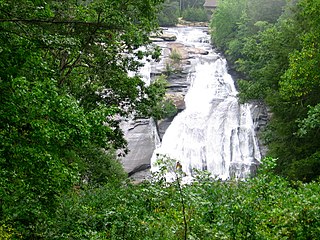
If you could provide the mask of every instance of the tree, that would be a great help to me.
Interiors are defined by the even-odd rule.
[[[320,144],[317,138],[318,124],[317,116],[314,111],[319,103],[318,97],[319,91],[319,47],[317,43],[319,39],[319,22],[318,17],[319,1],[289,1],[284,7],[285,1],[280,0],[266,1],[241,1],[227,0],[221,2],[212,20],[213,38],[218,48],[224,50],[233,67],[242,74],[238,83],[241,101],[246,101],[254,99],[267,103],[272,112],[272,118],[264,134],[265,141],[268,145],[268,154],[278,159],[276,171],[280,174],[308,181],[320,175],[319,168],[318,151]],[[241,9],[236,13],[236,9]]]
[[[140,58],[157,59],[159,52],[151,47],[143,51],[139,47],[149,44],[149,33],[157,29],[156,16],[161,0],[118,1],[112,0],[80,1],[0,1],[0,65],[2,70],[0,74],[0,141],[0,226],[11,226],[26,239],[41,238],[41,227],[56,210],[59,197],[69,191],[87,186],[93,186],[122,181],[125,175],[115,154],[115,149],[125,148],[125,141],[119,127],[119,118],[131,115],[152,115],[151,107],[154,97],[160,104],[163,94],[159,84],[157,92],[153,90],[154,85],[146,86],[140,76],[128,77],[128,71],[138,71]]]
[[[108,185],[101,188],[88,190],[74,196],[61,199],[61,207],[57,208],[57,213],[45,230],[46,239],[56,238],[69,239],[141,239],[142,234],[144,239],[202,239],[206,240],[217,239],[315,239],[319,236],[320,206],[318,195],[320,188],[319,182],[303,183],[296,181],[289,181],[272,173],[272,169],[276,166],[275,159],[267,158],[263,162],[257,176],[239,182],[232,180],[222,181],[212,178],[208,172],[198,172],[192,182],[188,184],[180,184],[183,177],[183,172],[175,167],[176,163],[166,159],[161,163],[160,172],[156,174],[158,178],[135,185],[127,184],[123,189]],[[168,172],[172,177],[173,182],[164,181]]]
[[[245,6],[246,0],[235,1],[233,0],[222,1],[220,4],[219,2],[219,8],[216,9],[212,17],[212,20],[210,26],[212,30],[212,35],[213,41],[216,46],[223,51],[226,51],[228,43],[233,39],[237,38],[236,37],[237,22],[241,17],[246,5]]]
[[[208,15],[207,10],[206,10],[202,7],[203,8],[198,7],[200,8],[187,8],[187,9],[183,11],[183,19],[188,21],[201,22],[207,22],[208,20]]]
[[[205,2],[205,0],[180,0],[181,4],[181,10],[187,10],[185,9],[196,8],[203,7],[203,6]]]
[[[289,65],[282,77],[280,81],[280,92],[282,99],[295,108],[300,114],[294,118],[296,129],[294,138],[297,139],[297,151],[293,151],[299,154],[288,170],[288,174],[294,178],[304,179],[309,181],[315,177],[320,175],[320,170],[319,151],[320,143],[318,139],[319,121],[318,109],[320,88],[320,71],[316,66],[320,64],[319,51],[319,46],[317,43],[320,39],[319,18],[318,20],[320,1],[311,2],[302,0],[297,5],[294,21],[299,33],[297,37],[299,41],[299,48],[295,49],[289,56]]]
[[[160,27],[161,26],[174,26],[178,23],[179,11],[179,3],[176,1],[170,0],[166,0],[162,5],[161,10],[158,15],[158,19]]]

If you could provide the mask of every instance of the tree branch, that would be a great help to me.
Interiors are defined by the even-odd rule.
[[[40,19],[19,19],[13,18],[11,19],[0,19],[0,22],[7,22],[18,23],[16,22],[23,23],[28,23],[39,24],[43,23],[52,24],[68,24],[79,25],[90,26],[101,27],[105,27],[109,29],[116,30],[120,30],[122,29],[100,22],[101,21],[95,22],[78,21],[66,20]]]

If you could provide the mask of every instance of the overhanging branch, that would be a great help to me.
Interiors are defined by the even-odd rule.
[[[44,23],[51,24],[63,24],[78,25],[91,26],[100,27],[104,27],[109,29],[118,30],[116,29],[120,30],[120,29],[113,26],[111,26],[105,23],[99,22],[93,22],[79,21],[65,20],[37,19],[18,19],[14,18],[12,19],[0,19],[0,22],[9,22],[16,23],[18,22],[23,23],[40,24]]]

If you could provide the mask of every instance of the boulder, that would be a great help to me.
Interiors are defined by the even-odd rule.
[[[176,41],[177,37],[173,34],[163,34],[158,37],[162,39],[165,41]]]
[[[197,48],[188,48],[188,53],[193,54],[208,55],[209,53],[209,52],[203,49]]]
[[[172,101],[175,106],[178,110],[179,111],[181,111],[185,109],[185,105],[184,96],[182,93],[174,92],[176,93],[168,93],[166,94],[166,98]]]
[[[176,41],[177,38],[176,35],[167,33],[162,33],[160,34],[155,34],[150,36],[150,40],[153,41],[151,40],[159,41],[160,38],[163,41]]]
[[[150,41],[155,42],[163,42],[164,40],[162,38],[156,37],[150,37]]]

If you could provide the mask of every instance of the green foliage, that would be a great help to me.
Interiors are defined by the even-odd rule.
[[[196,8],[203,7],[203,6],[205,2],[205,0],[181,0],[181,9],[184,10],[188,9],[189,8]]]
[[[17,56],[10,54],[11,47],[6,48],[8,42],[14,44],[12,37],[15,41],[17,34],[28,43],[43,51],[42,57],[50,64],[49,71],[58,82],[59,86],[80,100],[80,104],[87,109],[96,108],[98,103],[105,103],[112,107],[123,115],[132,112],[138,98],[144,95],[143,81],[138,77],[129,78],[127,71],[137,71],[141,64],[137,61],[137,57],[145,56],[150,58],[154,57],[152,50],[143,52],[136,50],[141,46],[149,43],[149,33],[157,28],[156,21],[157,5],[161,2],[156,0],[152,1],[130,1],[124,4],[118,1],[108,1],[96,1],[84,4],[73,5],[73,1],[67,1],[63,6],[56,3],[40,3],[38,7],[36,3],[28,2],[3,3],[5,10],[1,11],[1,18],[4,19],[2,35],[4,53],[8,52],[8,58]],[[50,17],[35,16],[33,11],[37,12],[50,8]],[[22,24],[16,24],[17,18]],[[125,101],[127,107],[123,107]],[[35,75],[38,73],[32,71]],[[28,71],[31,69],[23,69]]]
[[[247,5],[248,7],[246,11],[248,11],[248,15],[251,19],[251,23],[254,24],[260,21],[264,21],[270,23],[275,23],[281,15],[283,12],[283,7],[286,5],[287,1],[285,0],[272,0],[268,1],[260,0],[247,0]]]
[[[182,15],[184,20],[194,22],[207,22],[209,19],[208,14],[206,10],[207,9],[201,8],[187,8],[187,9],[183,11]]]
[[[271,158],[264,159],[258,174],[253,178],[242,181],[222,181],[211,178],[207,172],[198,172],[191,184],[181,184],[184,175],[174,160],[164,157],[159,163],[160,170],[152,181],[145,182],[138,185],[133,185],[127,182],[116,186],[111,183],[95,188],[84,188],[71,192],[63,194],[58,198],[57,207],[50,221],[43,222],[37,226],[38,237],[46,239],[141,239],[141,235],[145,239],[272,239],[316,239],[320,232],[319,224],[320,220],[320,204],[318,200],[318,194],[320,190],[319,182],[304,183],[297,181],[289,181],[271,173],[275,167],[276,160]],[[164,179],[168,172],[172,172],[172,181],[167,183]],[[2,225],[1,231],[10,234],[15,231]]]
[[[320,122],[320,104],[318,104],[314,107],[309,107],[308,115],[305,119],[299,120],[298,119],[299,127],[298,133],[300,136],[304,136],[309,133],[313,131],[319,132]]]
[[[175,49],[173,49],[170,54],[169,57],[173,62],[173,64],[180,64],[181,62],[182,57],[179,51]]]
[[[233,39],[235,39],[236,34],[237,22],[241,18],[243,10],[245,9],[245,4],[246,0],[242,0],[238,1],[228,0],[230,1],[223,1],[219,4],[219,8],[216,9],[213,15],[210,25],[212,32],[213,43],[220,49],[225,51],[228,43]]]
[[[137,108],[138,111],[144,116],[151,116],[155,119],[158,120],[175,115],[177,110],[176,109],[173,103],[170,99],[165,98],[166,89],[167,85],[168,84],[165,76],[161,74],[161,76],[153,81],[149,87],[146,92],[148,98],[143,99]],[[149,107],[152,106],[151,108]]]
[[[105,185],[104,187],[86,190],[77,194],[65,195],[61,200],[60,207],[57,211],[56,215],[51,224],[46,228],[45,235],[46,239],[83,239],[87,238],[92,239],[139,239],[144,233],[145,228],[140,219],[143,215],[145,210],[142,204],[144,203],[144,195],[139,196],[137,191],[134,193],[136,187],[130,185],[119,188],[112,185]]]
[[[319,1],[290,1],[274,0],[270,1],[232,0],[227,0],[219,3],[219,7],[214,14],[211,22],[212,34],[215,45],[224,51],[236,70],[242,74],[238,84],[240,91],[239,97],[243,102],[248,100],[257,99],[268,104],[273,114],[267,131],[268,154],[278,159],[276,172],[296,179],[299,175],[301,180],[311,180],[320,175],[314,155],[318,152],[320,145],[317,135],[318,129],[318,116],[315,111],[309,110],[309,105],[313,110],[319,103],[319,60],[319,23],[318,19],[319,11]]]
[[[267,239],[317,239],[320,232],[319,224],[320,220],[320,204],[318,200],[319,182],[302,183],[297,181],[288,181],[271,173],[275,164],[275,159],[268,158],[263,161],[263,166],[256,177],[242,181],[221,181],[213,179],[205,172],[198,172],[191,184],[183,185],[181,181],[184,174],[176,166],[175,161],[164,157],[160,163],[160,171],[157,179],[137,185],[132,185],[127,183],[120,187],[106,185],[100,188],[83,190],[78,193],[63,196],[60,200],[60,206],[51,222],[45,227],[43,236],[48,239],[141,239],[141,235],[145,239]],[[173,182],[163,181],[165,174],[173,170]]]
[[[13,229],[10,229],[12,228],[5,226],[7,225],[1,225],[0,228],[0,239],[3,240],[8,240],[13,239],[13,231],[14,233]]]
[[[162,77],[147,88],[139,76],[129,77],[127,72],[137,70],[141,64],[136,59],[155,58],[159,55],[151,49],[138,51],[139,47],[149,43],[149,34],[157,27],[156,18],[161,0],[139,0],[123,2],[118,0],[92,1],[10,1],[1,0],[0,5],[0,151],[0,237],[6,239],[139,239],[192,239],[316,239],[320,234],[319,182],[314,180],[319,176],[318,103],[318,70],[313,64],[318,65],[319,11],[319,1],[302,0],[296,5],[290,6],[278,20],[279,8],[266,16],[254,14],[267,10],[276,3],[281,5],[284,1],[223,1],[212,22],[215,42],[219,48],[227,50],[235,61],[238,69],[248,75],[242,85],[257,92],[252,94],[268,101],[274,114],[270,134],[270,153],[279,158],[267,160],[257,177],[241,182],[215,180],[205,173],[200,173],[190,185],[182,185],[183,173],[171,166],[175,177],[173,183],[164,181],[165,168],[159,179],[134,186],[124,181],[125,175],[115,155],[115,150],[126,146],[118,122],[119,117],[135,114],[139,116],[152,116],[159,119],[173,112],[172,104],[164,100],[166,81]],[[276,171],[293,179],[301,179],[310,183],[286,180],[274,174],[271,167]]]
[[[126,144],[119,126],[119,118],[133,114],[152,116],[152,105],[163,101],[164,84],[160,84],[148,88],[139,76],[129,77],[128,72],[138,70],[141,64],[137,59],[145,57],[150,60],[158,57],[158,49],[148,48],[144,51],[138,50],[142,46],[149,44],[149,34],[157,29],[156,17],[161,0],[120,1],[110,0],[94,1],[11,1],[0,1],[0,97],[0,226],[9,226],[15,229],[12,233],[25,239],[39,239],[43,237],[44,228],[50,221],[60,203],[59,199],[75,189],[98,187],[111,182],[117,186],[126,177],[114,151],[125,148]],[[3,234],[11,234],[10,230],[2,227]],[[143,104],[143,112],[138,111]]]
[[[170,76],[170,75],[181,71],[182,67],[182,61],[181,63],[182,57],[182,56],[179,50],[180,49],[177,49],[173,48],[170,53],[169,58],[166,62],[165,71],[166,76]]]
[[[290,64],[288,69],[283,76],[281,82],[280,80],[281,93],[285,99],[296,98],[301,98],[315,94],[319,91],[319,85],[320,81],[319,77],[320,73],[318,68],[316,67],[319,63],[319,47],[315,43],[319,38],[313,33],[308,33],[303,37],[302,42],[303,46],[301,50],[297,50],[292,53],[289,58]]]
[[[107,136],[111,130],[110,127],[102,124],[105,119],[103,109],[95,110],[85,113],[84,109],[80,107],[73,97],[65,95],[58,95],[58,90],[53,80],[48,80],[29,82],[24,78],[16,78],[11,81],[1,85],[2,96],[1,101],[0,150],[0,183],[2,208],[1,212],[4,219],[9,222],[24,235],[34,234],[37,222],[46,220],[48,214],[57,207],[55,198],[67,191],[74,185],[79,184],[79,178],[89,178],[90,183],[105,182],[119,178],[119,182],[124,176],[119,164],[114,157],[109,157],[96,149],[103,148],[108,148]]]
[[[161,10],[158,15],[158,19],[159,25],[165,27],[174,26],[178,23],[179,13],[179,3],[176,1],[170,0],[166,0],[163,4]]]
[[[287,173],[290,178],[293,179],[298,180],[300,179],[308,182],[315,178],[313,177],[317,175],[318,175],[320,171],[320,152],[318,151],[304,159],[297,159],[299,160],[293,162],[289,169],[287,169]],[[299,169],[299,171],[296,170]]]
[[[103,185],[107,183],[112,183],[116,185],[120,183],[126,179],[127,175],[124,171],[121,163],[118,159],[114,150],[110,149],[97,149],[95,145],[88,144],[85,148],[79,150],[79,154],[82,160],[79,164],[79,170],[82,181],[78,184],[82,187],[91,186],[99,186]]]
[[[204,0],[166,0],[162,5],[161,10],[158,15],[158,19],[159,25],[165,27],[174,26],[178,23],[179,17],[183,17],[186,21],[205,22],[209,20],[207,11],[203,8]]]

